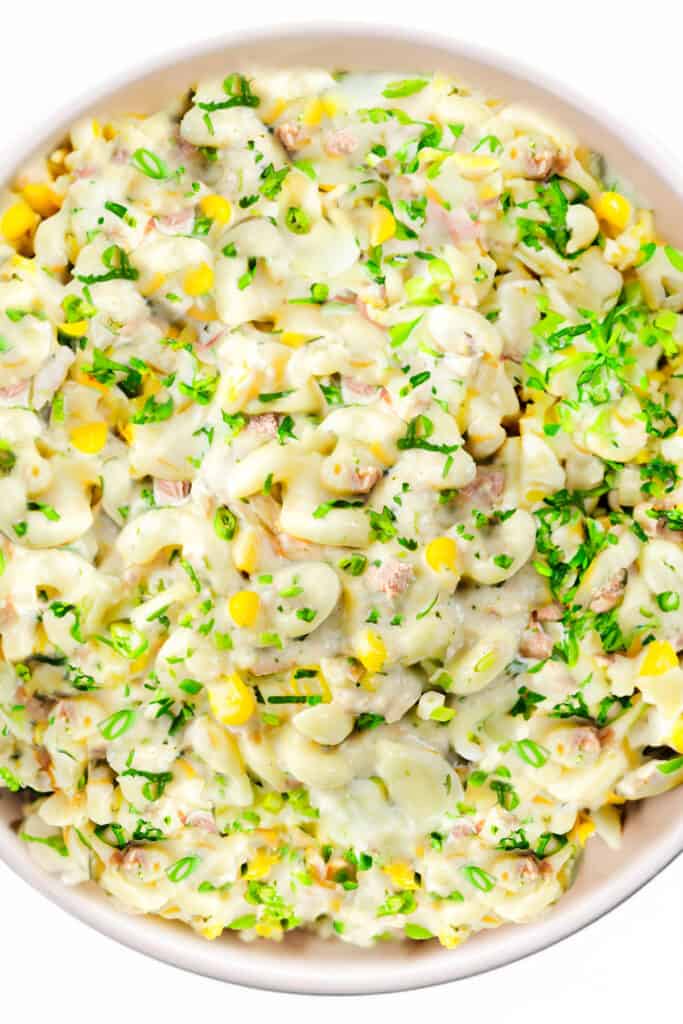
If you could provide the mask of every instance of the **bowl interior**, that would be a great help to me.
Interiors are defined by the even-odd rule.
[[[0,790],[0,856],[16,873],[70,913],[133,948],[198,973],[251,986],[295,992],[363,993],[406,989],[464,977],[502,965],[558,941],[617,905],[654,875],[683,849],[683,789],[629,808],[622,848],[615,853],[598,840],[589,843],[576,883],[546,918],[533,924],[496,929],[478,935],[453,952],[431,943],[392,944],[366,950],[295,933],[280,945],[263,941],[247,944],[232,936],[210,943],[183,926],[124,913],[93,885],[69,889],[37,869],[11,827],[19,813],[19,798]],[[31,135],[40,140],[32,152],[43,152],[60,140],[76,117],[92,112],[151,111],[202,77],[259,66],[318,66],[410,72],[437,69],[454,73],[494,95],[523,102],[571,127],[586,145],[599,151],[656,211],[670,241],[683,245],[683,208],[673,162],[657,145],[622,128],[606,115],[593,111],[586,97],[572,97],[540,82],[532,71],[520,69],[465,44],[455,44],[397,31],[326,28],[303,31],[283,29],[234,37],[185,54],[95,95],[46,122],[46,128]],[[0,181],[7,180],[33,154],[5,148],[0,160]]]

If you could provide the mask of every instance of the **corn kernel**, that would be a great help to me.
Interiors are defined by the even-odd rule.
[[[73,447],[85,454],[95,454],[102,450],[105,445],[107,440],[108,428],[107,423],[102,421],[86,423],[70,431],[70,440]]]
[[[676,722],[669,737],[669,745],[675,749],[679,753],[683,753],[683,716],[680,716]]]
[[[206,309],[202,309],[194,304],[187,310],[187,316],[207,323],[209,322],[213,322],[219,319],[217,312],[213,303],[209,303]]]
[[[434,571],[438,572],[444,569],[454,572],[456,568],[458,549],[454,539],[444,536],[432,540],[427,546],[425,550],[425,558],[428,564]]]
[[[155,395],[161,390],[161,384],[158,378],[150,373],[146,373],[143,382],[142,396],[145,398]]]
[[[259,850],[248,864],[246,872],[244,876],[247,880],[262,880],[269,874],[271,869],[279,860],[278,854],[270,854],[264,851]]]
[[[269,921],[259,921],[254,927],[255,933],[264,938],[280,938],[282,935],[282,928],[278,923]]]
[[[119,429],[119,433],[123,438],[129,445],[133,443],[134,440],[135,430],[133,423],[129,423]]]
[[[143,297],[147,297],[151,295],[162,287],[166,279],[166,275],[162,273],[158,272],[153,274],[147,284],[140,288],[140,292]]]
[[[283,344],[291,348],[298,348],[304,345],[309,335],[307,335],[295,332],[284,331],[279,336],[278,340]]]
[[[197,332],[193,326],[186,323],[180,331],[179,331],[177,340],[183,345],[192,345],[196,344],[198,337]]]
[[[218,922],[209,922],[200,929],[200,934],[207,940],[212,941],[219,937],[222,933],[224,929],[224,925]]]
[[[310,100],[305,109],[303,115],[303,123],[308,126],[315,126],[319,125],[324,115],[324,110],[322,102],[318,97]]]
[[[210,194],[202,198],[199,205],[204,215],[220,224],[226,224],[230,221],[232,212],[231,203],[223,196],[216,194]]]
[[[17,241],[34,228],[38,220],[38,216],[23,199],[6,209],[0,222],[0,230],[7,241],[13,242]]]
[[[595,831],[595,824],[589,817],[580,817],[570,834],[572,841],[582,847],[585,846],[586,841]]]
[[[286,109],[287,103],[285,99],[281,98],[276,98],[269,110],[262,115],[261,120],[267,125],[274,123]]]
[[[78,241],[74,235],[68,232],[65,236],[66,247],[69,261],[74,264],[77,262],[80,251],[80,247]]]
[[[373,206],[370,227],[370,244],[373,246],[381,245],[395,235],[396,229],[396,222],[394,217],[390,211],[384,206],[378,203]]]
[[[59,332],[68,336],[69,337],[78,339],[84,337],[87,333],[89,326],[89,320],[82,320],[84,321],[70,322],[72,323],[64,322],[59,324],[58,327]]]
[[[357,658],[368,672],[375,673],[380,672],[387,658],[387,653],[385,645],[381,637],[370,630],[365,630],[360,639],[356,653]]]
[[[488,202],[498,197],[500,193],[500,189],[488,183],[484,183],[479,187],[478,194],[481,202]]]
[[[192,764],[184,758],[178,758],[175,763],[174,767],[181,772],[188,778],[193,778],[197,776],[197,773]]]
[[[60,209],[62,200],[60,196],[51,188],[47,185],[42,183],[30,183],[25,186],[22,191],[22,195],[33,211],[43,218],[51,216]]]
[[[453,931],[448,932],[440,932],[437,937],[440,943],[444,948],[451,949],[455,948],[462,943],[465,936],[460,935]]]
[[[193,269],[187,272],[184,279],[184,289],[187,294],[193,297],[200,296],[210,291],[213,286],[214,280],[214,274],[212,269],[207,263],[203,262]]]
[[[612,191],[607,191],[601,193],[592,203],[594,211],[597,216],[619,232],[623,231],[631,220],[632,208],[630,203],[622,194]]]
[[[373,442],[368,445],[371,452],[377,460],[386,466],[390,466],[395,461],[382,445],[380,442]]]
[[[230,615],[235,623],[238,627],[249,627],[253,625],[257,619],[260,607],[260,599],[258,594],[252,591],[245,590],[232,595],[229,599],[228,603]]]
[[[472,153],[455,153],[452,157],[458,170],[464,177],[472,179],[479,179],[498,169],[500,165],[499,160],[493,157]]]
[[[669,642],[654,641],[647,646],[645,656],[640,666],[639,676],[658,676],[678,667],[678,658],[675,650]]]
[[[419,888],[418,884],[415,880],[415,875],[413,870],[406,862],[394,862],[384,866],[382,870],[398,888],[403,890],[410,889],[414,890]]]
[[[224,725],[241,725],[248,721],[256,709],[256,701],[253,691],[243,681],[237,672],[228,675],[223,682],[207,688],[210,709],[215,718]]]
[[[307,126],[318,126],[325,116],[332,118],[337,113],[338,107],[338,103],[330,97],[317,97],[308,102],[303,114],[303,123]]]

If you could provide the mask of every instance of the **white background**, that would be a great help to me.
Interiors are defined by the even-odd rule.
[[[55,1024],[92,1019],[101,1024],[119,1024],[126,1018],[170,1024],[194,1018],[269,1021],[291,1017],[334,1024],[353,1016],[364,1022],[378,1015],[423,1021],[444,1017],[478,1022],[567,1021],[630,1021],[680,1015],[683,858],[626,904],[582,933],[535,957],[485,976],[427,991],[352,999],[285,996],[244,990],[191,976],[123,949],[67,917],[0,866],[0,950],[2,978],[1,1016],[9,1020],[11,1004],[31,1021],[40,1014]],[[683,134],[681,130],[681,39],[675,0],[648,0],[646,4],[577,0],[481,0],[473,3],[346,0],[337,5],[291,0],[286,4],[193,0],[120,0],[108,3],[79,0],[14,2],[3,4],[0,85],[3,137],[26,136],[32,124],[43,124],[49,113],[111,77],[174,48],[234,30],[275,23],[340,20],[413,27],[475,42],[536,66],[588,95],[595,95],[620,118],[646,128],[676,151],[683,165]]]

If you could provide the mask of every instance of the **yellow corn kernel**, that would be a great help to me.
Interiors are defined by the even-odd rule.
[[[494,157],[471,153],[455,153],[452,156],[458,170],[463,177],[474,179],[481,178],[498,169],[500,165],[499,160]]]
[[[619,795],[614,790],[608,791],[605,801],[606,804],[615,805],[620,805],[626,803],[626,798]]]
[[[210,291],[213,286],[214,280],[214,274],[212,268],[204,262],[186,273],[184,280],[184,289],[187,294],[193,297],[198,297]]]
[[[142,396],[145,398],[152,396],[158,393],[161,388],[161,384],[157,377],[149,373],[146,373],[143,380]]]
[[[309,335],[294,332],[284,331],[279,336],[278,340],[283,344],[291,348],[298,348],[304,345],[309,336]]]
[[[325,116],[331,118],[337,113],[338,107],[338,103],[330,97],[317,97],[308,102],[303,114],[303,123],[307,126],[318,126]]]
[[[68,154],[67,150],[63,148],[57,148],[47,158],[50,169],[55,176],[55,177],[64,173],[64,162]]]
[[[260,829],[257,830],[258,838],[265,843],[272,847],[280,844],[280,834],[278,828]]]
[[[42,183],[29,183],[23,188],[22,193],[23,197],[34,212],[44,218],[51,216],[60,209],[62,201],[60,196],[51,188],[47,185]]]
[[[76,238],[73,234],[66,234],[65,239],[68,257],[70,262],[73,264],[77,262],[80,251],[80,247]]]
[[[500,189],[488,183],[484,183],[479,188],[478,193],[480,201],[487,202],[496,198],[497,198],[500,193]]]
[[[92,121],[92,132],[95,137],[102,137],[102,128],[100,122],[95,117]]]
[[[192,764],[184,758],[180,758],[175,761],[174,767],[179,770],[188,778],[196,778],[197,773]]]
[[[246,872],[244,876],[247,880],[262,880],[269,874],[271,869],[279,860],[278,854],[270,854],[260,849],[248,864]]]
[[[207,688],[210,709],[215,718],[223,725],[243,725],[252,715],[256,707],[256,701],[253,691],[243,681],[237,672],[228,675],[223,682]]]
[[[20,200],[6,209],[0,222],[0,230],[7,241],[13,242],[17,241],[34,228],[39,218],[26,201]]]
[[[406,862],[394,862],[384,866],[382,870],[390,878],[394,885],[403,890],[410,889],[418,889],[420,885],[416,882],[413,869]]]
[[[543,796],[539,795],[532,798],[532,802],[542,805],[553,806],[553,801]]]
[[[595,823],[588,817],[580,816],[576,824],[570,833],[570,837],[573,842],[581,847],[585,846],[586,841],[595,831]]]
[[[377,460],[386,466],[392,465],[395,460],[391,456],[382,445],[380,442],[373,442],[368,446],[371,452]]]
[[[213,303],[209,303],[206,309],[202,309],[193,304],[187,311],[187,316],[205,322],[213,322],[219,319],[216,309]]]
[[[373,206],[370,227],[370,244],[373,246],[381,245],[395,235],[396,227],[396,222],[391,212],[384,206],[378,203]]]
[[[460,935],[453,931],[447,932],[444,931],[439,933],[437,937],[442,946],[448,949],[452,949],[461,944],[465,936],[464,935]]]
[[[83,424],[71,430],[70,435],[70,440],[73,447],[85,454],[95,454],[102,450],[105,445],[107,440],[108,428],[107,423],[103,421],[96,421]]]
[[[117,136],[118,132],[116,128],[110,123],[106,123],[103,127],[102,132],[103,136],[107,141],[111,141]]]
[[[315,126],[319,125],[324,115],[324,110],[322,102],[319,98],[314,98],[308,102],[303,114],[303,123],[308,126]]]
[[[238,627],[249,627],[253,625],[257,619],[260,607],[260,599],[258,594],[252,591],[245,590],[232,595],[229,599],[228,603],[230,615],[235,623]]]
[[[632,214],[632,208],[630,202],[622,194],[612,191],[605,191],[595,198],[592,203],[593,209],[597,216],[619,232],[623,231],[630,221]]]
[[[224,929],[224,925],[219,922],[209,922],[199,929],[200,934],[206,939],[210,941],[214,940],[221,935]]]
[[[162,287],[166,279],[166,275],[162,273],[158,272],[153,274],[147,284],[140,288],[140,293],[144,298],[151,295]]]
[[[254,927],[255,933],[264,938],[271,938],[275,939],[281,937],[283,932],[282,928],[278,923],[269,921],[259,921]]]
[[[89,327],[89,320],[81,320],[83,321],[71,322],[72,323],[64,322],[59,324],[58,327],[59,332],[73,338],[81,338],[86,335]]]
[[[259,552],[259,542],[258,535],[253,527],[248,527],[238,533],[232,545],[232,556],[235,567],[240,571],[251,575],[257,568]]]
[[[668,741],[670,746],[674,748],[679,753],[683,753],[683,716],[680,716],[676,722],[672,730]]]
[[[640,666],[639,676],[658,676],[678,667],[678,658],[675,650],[669,642],[663,641],[653,641],[647,646],[645,656]]]
[[[9,262],[11,266],[20,268],[25,273],[35,273],[37,265],[35,261],[19,254],[15,253]]]
[[[134,440],[135,430],[133,423],[129,423],[119,429],[119,433],[123,438],[129,445],[133,443]]]
[[[220,224],[226,224],[231,220],[232,208],[231,203],[223,196],[216,194],[211,194],[203,197],[200,201],[200,207],[205,216]]]
[[[444,536],[432,540],[427,546],[425,550],[425,558],[428,564],[434,571],[438,572],[444,569],[455,571],[457,562],[458,550],[456,543],[452,538]]]
[[[268,111],[261,116],[262,121],[267,125],[274,123],[286,109],[287,103],[283,98],[278,98],[274,100],[273,104]]]
[[[387,653],[385,645],[381,637],[370,630],[365,630],[361,636],[356,652],[356,656],[368,672],[375,673],[380,672],[387,658]]]
[[[196,344],[198,337],[197,332],[193,326],[186,323],[180,331],[179,331],[177,340],[182,344],[186,345],[188,344],[192,345]]]

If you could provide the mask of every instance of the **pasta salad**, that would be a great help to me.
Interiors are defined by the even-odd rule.
[[[257,69],[202,83],[158,112],[79,121],[59,148],[27,165],[0,198],[0,784],[24,795],[20,835],[31,855],[70,885],[92,880],[128,910],[185,922],[209,940],[227,933],[278,940],[297,927],[362,946],[397,937],[455,947],[474,932],[542,915],[570,885],[590,835],[618,847],[627,802],[664,792],[683,780],[683,548],[683,321],[683,253],[658,237],[651,212],[570,130],[517,103],[493,98],[441,74],[400,75]]]

